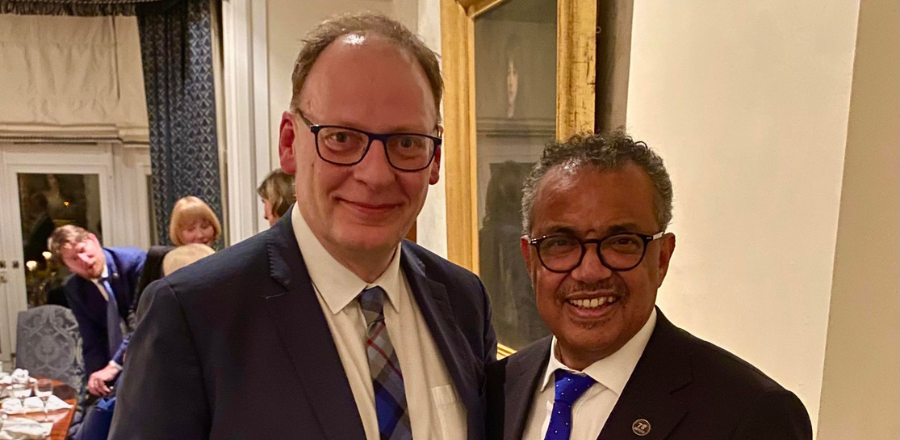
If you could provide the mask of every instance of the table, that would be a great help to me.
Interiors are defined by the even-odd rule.
[[[76,409],[77,399],[77,392],[67,384],[53,379],[54,387],[54,394],[73,407],[67,410],[63,409],[49,412],[48,418],[54,422],[48,440],[65,440],[69,428]],[[43,411],[23,415],[19,414],[9,416],[10,418],[23,417],[39,421],[43,419],[44,415]]]

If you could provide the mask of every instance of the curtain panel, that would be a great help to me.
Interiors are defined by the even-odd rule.
[[[170,244],[168,231],[171,210],[178,199],[190,195],[202,198],[213,210],[219,219],[223,218],[217,133],[211,26],[212,13],[209,0],[184,0],[138,5],[137,10],[148,112],[151,162],[153,178],[152,184],[157,232],[160,244]]]
[[[0,0],[0,13],[7,14],[32,15],[54,15],[87,16],[130,15],[135,15],[135,4],[155,2],[160,0]]]

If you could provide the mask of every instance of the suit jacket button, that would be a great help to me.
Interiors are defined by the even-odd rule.
[[[651,430],[651,426],[649,422],[645,419],[639,419],[634,421],[632,427],[633,432],[638,436],[642,437],[648,435]]]

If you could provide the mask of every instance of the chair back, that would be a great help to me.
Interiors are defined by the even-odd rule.
[[[74,315],[68,308],[56,305],[46,305],[19,312],[17,322],[16,367],[29,370],[30,375],[44,377],[59,380],[71,386],[83,397],[85,386],[85,377],[82,347],[82,341]]]

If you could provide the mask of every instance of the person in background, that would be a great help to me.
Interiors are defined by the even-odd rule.
[[[188,196],[178,200],[174,206],[170,218],[169,231],[170,241],[176,246],[153,246],[148,250],[146,264],[138,285],[134,302],[132,316],[137,317],[136,313],[143,292],[149,284],[163,277],[163,261],[168,252],[178,246],[197,243],[212,247],[220,236],[221,226],[219,221],[210,207],[198,197]]]
[[[279,136],[280,167],[295,177],[296,203],[274,227],[150,285],[140,305],[141,316],[127,360],[111,435],[112,440],[300,439],[376,440],[381,439],[480,440],[484,438],[484,365],[496,357],[496,341],[490,321],[490,303],[478,276],[404,239],[424,205],[429,186],[439,182],[442,84],[437,55],[402,24],[379,14],[344,15],[319,24],[307,37],[294,68],[291,105],[282,115]]]
[[[213,248],[221,233],[221,225],[212,209],[199,198],[192,196],[187,196],[178,200],[173,207],[169,228],[169,237],[172,243],[176,246],[193,243],[203,243]]]
[[[269,173],[257,189],[257,193],[264,203],[265,217],[271,228],[282,217],[286,214],[291,205],[295,202],[294,187],[294,177],[286,173],[280,168],[278,168]]]
[[[519,245],[534,287],[538,311],[553,334],[490,366],[487,371],[488,430],[491,440],[576,440],[649,438],[672,440],[764,439],[811,440],[812,434],[809,416],[798,397],[740,358],[673,325],[655,304],[675,248],[675,235],[666,231],[672,217],[672,183],[662,161],[647,145],[618,132],[607,135],[579,135],[547,147],[526,181],[522,197],[523,232]]]
[[[204,244],[199,243],[195,243],[177,247],[169,252],[165,257],[163,261],[162,268],[164,276],[168,276],[178,270],[215,253],[214,249]]]
[[[23,254],[25,261],[33,261],[37,262],[36,270],[41,270],[47,268],[47,262],[42,253],[47,250],[46,246],[50,236],[56,228],[52,218],[50,216],[49,206],[46,196],[40,192],[36,192],[31,195],[28,206],[30,227]]]
[[[75,440],[107,440],[117,400],[114,390],[101,399],[94,408],[87,413],[81,426],[73,432],[71,438]],[[172,249],[163,259],[161,276],[167,276],[174,272],[214,253],[213,249],[205,244],[193,243]]]
[[[102,383],[114,379],[122,369],[124,349],[120,346],[130,330],[128,316],[133,301],[135,289],[145,264],[146,252],[136,248],[127,247],[103,248],[94,234],[74,225],[65,225],[54,230],[48,241],[48,246],[53,258],[66,266],[73,275],[65,283],[66,299],[78,323],[82,341],[83,356],[90,392],[96,395],[103,395],[98,386],[91,389],[90,383]]]
[[[219,222],[211,208],[199,198],[192,196],[187,196],[178,200],[174,206],[170,220],[170,240],[178,246],[193,244],[202,244],[208,246],[214,244],[220,235],[221,227]],[[163,276],[162,269],[164,258],[172,248],[167,246],[154,246],[147,252],[144,268],[139,279],[127,317],[128,321],[128,327],[132,329],[136,327],[138,316],[137,312],[143,290],[153,281]],[[121,361],[91,376],[88,381],[87,388],[90,393],[99,396],[107,396],[110,390],[110,384],[116,381],[121,370]],[[124,337],[116,352],[118,359],[123,359],[130,341],[130,333]]]

